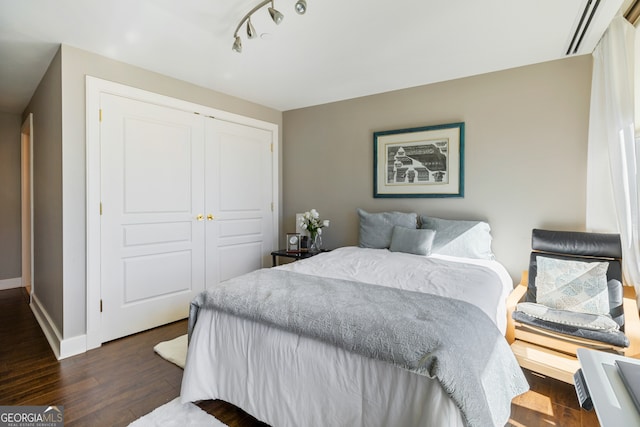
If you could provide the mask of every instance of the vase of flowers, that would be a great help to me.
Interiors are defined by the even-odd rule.
[[[322,228],[329,226],[329,220],[321,220],[319,214],[316,209],[312,209],[303,214],[300,220],[300,227],[304,230],[308,230],[310,242],[309,251],[316,252],[321,250],[322,242],[321,233],[322,235]]]

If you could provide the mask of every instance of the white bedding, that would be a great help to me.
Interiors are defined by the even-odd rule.
[[[463,426],[464,422],[458,408],[435,380],[298,335],[212,310],[201,310],[192,333],[183,380],[181,396],[183,402],[212,399],[221,399],[234,404],[274,427],[301,426]],[[505,317],[504,300],[512,287],[511,280],[505,269],[495,261],[466,260],[440,256],[424,257],[380,250],[349,247],[322,254],[277,268],[299,272],[391,286],[457,298],[479,305],[504,333]],[[445,268],[452,263],[469,262],[471,268],[488,267],[486,279],[493,278],[493,284],[466,283],[464,273],[454,268]],[[444,259],[445,273],[432,271],[429,267],[438,262],[435,258]]]
[[[390,251],[386,249],[371,249],[355,247],[345,247],[329,252],[325,252],[308,259],[284,265],[276,268],[307,274],[350,280],[433,294],[462,300],[478,306],[493,320],[504,336],[506,329],[506,298],[513,289],[512,279],[504,266],[497,261],[454,257],[441,255],[422,256]],[[486,283],[478,283],[469,281],[464,269],[450,268],[437,261],[461,263],[487,269]]]

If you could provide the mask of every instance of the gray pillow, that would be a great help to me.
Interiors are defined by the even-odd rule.
[[[392,236],[390,247],[390,251],[395,252],[401,252],[426,256],[430,255],[432,245],[436,232],[432,230],[420,229],[411,229],[398,226],[394,226]]]
[[[482,221],[460,220],[452,220],[429,217],[421,214],[420,219],[422,229],[431,229],[436,231],[431,253],[436,254],[479,259],[495,260],[495,257],[491,249],[491,245],[492,237],[490,233],[490,227],[488,223]]]
[[[374,213],[369,213],[361,209],[356,209],[359,216],[359,246],[365,248],[386,249],[390,247],[393,227],[397,225],[402,227],[416,229],[417,227],[417,213],[390,212]]]

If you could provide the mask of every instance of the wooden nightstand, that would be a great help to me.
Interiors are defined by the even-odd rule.
[[[277,257],[281,257],[290,258],[297,260],[309,258],[323,252],[327,252],[331,250],[323,249],[319,251],[309,252],[310,251],[290,252],[284,249],[281,249],[276,251],[271,252],[273,266],[275,267],[277,264]]]

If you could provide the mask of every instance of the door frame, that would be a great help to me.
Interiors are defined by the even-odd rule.
[[[30,288],[29,294],[30,302],[35,289],[33,277],[33,187],[33,113],[29,113],[21,127],[20,149],[21,155],[21,264],[21,286]]]
[[[86,336],[87,350],[101,346],[101,313],[100,309],[101,295],[101,245],[100,222],[101,184],[100,123],[101,117],[100,102],[101,94],[105,93],[203,115],[220,120],[233,122],[266,130],[272,132],[272,151],[273,231],[272,249],[278,246],[279,226],[279,128],[276,124],[223,111],[121,84],[90,76],[86,76],[86,198],[87,235],[86,240],[87,291],[86,296]]]

